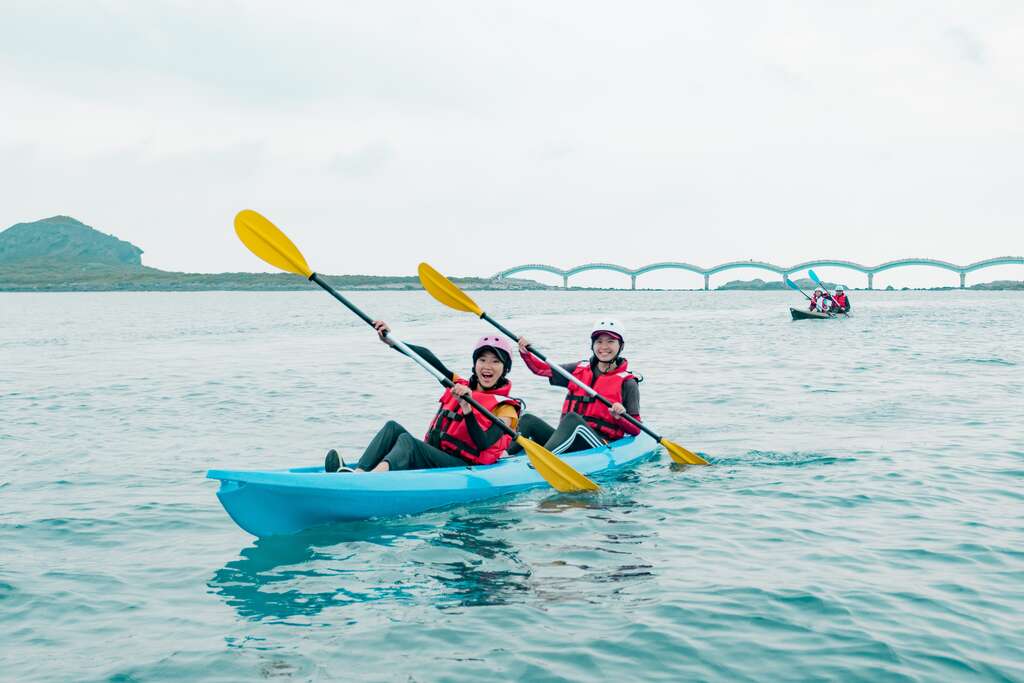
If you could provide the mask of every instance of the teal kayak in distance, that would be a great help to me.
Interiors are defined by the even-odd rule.
[[[242,529],[258,537],[292,533],[323,524],[415,514],[442,507],[506,495],[534,488],[547,487],[548,483],[533,469],[525,455],[505,458],[493,465],[374,473],[325,473],[322,466],[271,471],[208,470],[207,477],[221,482],[216,495],[229,515]],[[653,438],[642,433],[635,437],[627,437],[599,448],[559,456],[578,471],[589,476],[624,468],[656,453],[659,446]]]

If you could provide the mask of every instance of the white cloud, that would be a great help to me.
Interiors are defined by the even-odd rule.
[[[465,3],[296,3],[283,12],[280,3],[5,3],[0,31],[0,90],[5,94],[0,137],[3,224],[68,213],[144,248],[146,263],[169,269],[212,271],[261,269],[233,237],[230,218],[243,207],[260,209],[296,239],[316,268],[328,272],[410,273],[423,258],[449,272],[487,274],[519,262],[617,261],[631,266],[666,259],[707,264],[748,257],[787,263],[829,254],[871,264],[911,254],[961,261],[1023,251],[1021,188],[1024,108],[1024,11],[1012,5],[917,2],[839,6],[816,3],[631,4]]]

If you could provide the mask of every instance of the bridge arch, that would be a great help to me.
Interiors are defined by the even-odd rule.
[[[689,271],[701,275],[705,274],[706,270],[698,266],[683,262],[659,262],[640,267],[634,270],[635,275],[640,275],[651,272],[664,269],[673,269]]]
[[[629,268],[615,264],[607,263],[588,263],[566,270],[565,275],[570,276],[584,272],[594,270],[607,270],[621,273],[630,276],[634,275],[634,271]]]
[[[787,269],[785,274],[787,275],[804,269],[818,267],[838,267],[852,269],[866,274],[871,272],[871,268],[855,262],[842,260],[828,259],[816,260],[808,261],[796,264]]]
[[[626,275],[630,278],[630,289],[636,289],[636,277],[635,272],[631,269],[617,264],[607,263],[587,263],[566,270],[563,278],[566,288],[568,285],[568,277],[585,272],[601,270],[616,272]]]
[[[659,262],[642,266],[634,270],[634,274],[632,277],[632,285],[635,290],[636,284],[636,280],[638,276],[662,270],[676,270],[690,272],[698,275],[702,275],[704,279],[704,290],[708,289],[708,276],[705,269],[699,266],[690,263],[682,262]]]
[[[1006,265],[1024,265],[1024,257],[1020,257],[1004,256],[978,261],[962,267],[963,272],[971,272],[985,268]]]
[[[498,272],[492,278],[497,279],[508,277],[522,272],[533,271],[542,271],[551,273],[563,277],[567,274],[565,271],[557,267],[546,264],[526,264],[518,266]]]
[[[902,259],[886,262],[872,268],[871,272],[875,274],[898,267],[913,266],[932,266],[960,273],[964,268],[950,262],[933,259],[921,258],[911,258],[909,259]]]
[[[747,261],[736,261],[728,262],[711,267],[705,271],[707,275],[713,275],[728,270],[748,268],[767,270],[782,275],[787,271],[781,267],[771,263],[760,261],[749,260]]]

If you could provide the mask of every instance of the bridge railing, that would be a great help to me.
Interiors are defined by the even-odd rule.
[[[547,264],[525,264],[506,269],[494,275],[495,279],[505,278],[522,272],[537,271],[552,273],[562,278],[564,288],[568,288],[569,277],[586,271],[603,270],[624,274],[630,277],[632,289],[636,289],[637,276],[653,271],[671,269],[688,271],[704,276],[704,290],[710,289],[710,276],[732,269],[751,268],[767,270],[785,277],[802,270],[817,267],[837,267],[855,270],[867,275],[869,289],[873,289],[874,274],[895,268],[911,266],[929,266],[960,273],[960,288],[965,288],[967,273],[991,267],[1007,265],[1024,265],[1024,256],[1004,256],[987,259],[964,265],[959,265],[946,261],[927,258],[911,258],[888,261],[872,267],[846,260],[836,259],[822,259],[802,262],[789,267],[785,267],[762,261],[731,261],[707,268],[683,262],[658,262],[635,268],[609,263],[587,263],[566,269]]]

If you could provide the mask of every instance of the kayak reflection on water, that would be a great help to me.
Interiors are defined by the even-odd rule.
[[[222,597],[245,620],[287,622],[294,619],[315,617],[327,608],[382,601],[408,603],[426,603],[444,607],[505,604],[512,596],[529,592],[529,568],[522,565],[514,548],[503,538],[492,533],[510,528],[513,520],[495,520],[479,515],[455,515],[440,527],[431,524],[355,523],[318,528],[292,535],[260,539],[240,552],[240,556],[215,572],[208,585],[212,592]],[[459,560],[452,560],[453,550],[463,554]],[[431,550],[438,547],[447,549],[441,555]],[[486,561],[487,571],[480,571],[481,562]],[[445,562],[432,559],[441,556]]]
[[[651,579],[653,568],[637,554],[658,533],[635,525],[631,514],[638,504],[629,497],[615,496],[586,501],[583,497],[560,495],[546,497],[538,504],[544,512],[568,516],[568,521],[551,519],[550,515],[523,515],[538,503],[527,501],[511,506],[505,501],[448,511],[442,523],[435,516],[428,522],[372,521],[320,527],[292,535],[261,538],[215,572],[207,586],[244,620],[275,623],[308,623],[326,610],[375,604],[385,608],[397,605],[445,609],[572,600],[594,601],[621,592],[620,582]],[[591,528],[587,548],[564,535],[566,521]],[[573,514],[582,508],[594,511],[582,516]]]

